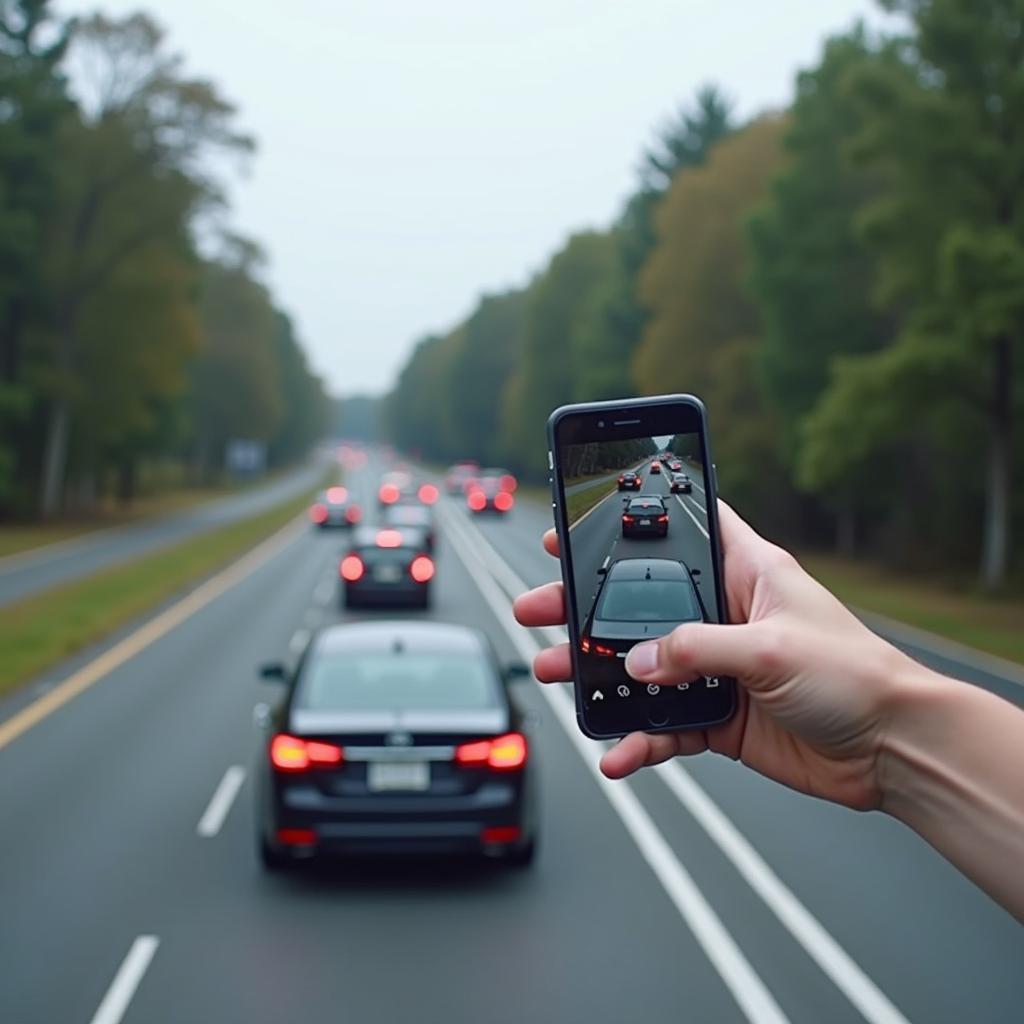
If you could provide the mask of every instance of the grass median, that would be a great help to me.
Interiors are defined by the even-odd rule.
[[[574,524],[580,517],[584,515],[603,500],[611,493],[617,489],[617,484],[605,482],[567,495],[566,499],[568,519],[570,524]]]
[[[310,502],[307,494],[246,519],[171,546],[131,562],[49,590],[4,608],[0,614],[0,693],[35,678],[69,656],[98,641],[126,623],[160,605],[165,600],[237,558],[300,513]]]

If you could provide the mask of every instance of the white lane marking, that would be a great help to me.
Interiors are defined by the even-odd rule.
[[[304,622],[307,627],[314,628],[322,622],[323,614],[321,610],[312,606],[306,610],[304,614]]]
[[[159,939],[152,935],[140,935],[134,941],[105,995],[103,1000],[91,1019],[90,1024],[119,1024],[159,945]]]
[[[308,630],[300,629],[293,634],[289,642],[289,648],[292,653],[296,654],[301,653],[308,643],[310,638],[310,634]]]
[[[197,835],[206,838],[212,838],[218,834],[245,779],[244,767],[233,765],[226,770],[197,826]]]
[[[335,582],[333,574],[330,578],[326,578],[317,585],[313,593],[313,599],[316,604],[325,605],[331,601],[334,591]]]
[[[681,508],[689,517],[705,537],[705,538],[709,540],[709,534],[706,528],[700,523],[689,509],[683,502],[679,495],[675,495],[674,497]]]
[[[592,514],[602,505],[613,496],[619,493],[616,488],[598,502],[584,513],[576,520],[569,525],[570,532],[582,523],[587,518]]]
[[[541,691],[594,780],[608,801],[747,1019],[754,1024],[786,1024],[788,1019],[674,852],[628,784],[611,782],[601,774],[595,756],[595,745],[579,732],[571,700],[563,687],[544,686]],[[542,648],[524,628],[511,626],[510,601],[490,575],[473,571],[465,551],[475,549],[475,556],[486,568],[489,561],[478,540],[466,531],[446,508],[445,516],[453,533],[461,533],[461,544],[452,545],[497,619],[501,623],[522,657],[531,660]]]
[[[691,776],[678,762],[666,762],[654,768],[667,786],[704,829],[751,887],[762,899],[823,971],[866,1019],[874,1024],[908,1024],[903,1015],[771,869],[757,851]]]
[[[707,512],[706,508],[693,498],[692,495],[685,495],[686,499],[691,503],[694,509],[706,518],[707,518]]]
[[[740,831],[678,762],[669,762],[657,768],[670,790],[690,812],[692,816],[808,954],[871,1024],[907,1024],[907,1020],[890,1000],[778,877]],[[477,555],[508,595],[522,593],[527,587],[483,536],[478,530]],[[554,644],[567,642],[567,634],[563,628],[547,627],[540,631]],[[557,690],[567,705],[571,703],[561,687],[541,686],[542,694]],[[571,738],[584,739],[575,726],[573,710]],[[472,524],[465,523],[466,529],[473,529]]]

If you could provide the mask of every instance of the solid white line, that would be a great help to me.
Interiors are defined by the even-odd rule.
[[[91,1019],[90,1024],[119,1024],[159,945],[159,938],[151,935],[140,935],[135,940],[106,993],[103,1000]]]
[[[675,761],[658,765],[655,769],[672,792],[704,829],[751,887],[769,907],[825,973],[867,1020],[876,1024],[907,1024],[907,1020],[772,870],[748,840],[679,763]]]
[[[667,762],[656,769],[673,793],[790,933],[829,978],[871,1024],[907,1024],[906,1019],[888,998],[771,869],[746,838],[678,762]],[[486,539],[471,523],[464,523],[465,529],[475,532],[474,545],[478,556],[508,596],[524,592],[528,588]],[[556,627],[546,627],[541,631],[552,645],[567,641],[566,630]],[[567,704],[571,703],[562,687],[541,686],[542,693],[557,692]],[[574,713],[570,738],[587,742],[575,727]]]
[[[576,520],[569,525],[570,532],[582,523],[587,518],[592,514],[602,505],[614,495],[619,493],[616,488],[584,513]]]
[[[197,826],[197,835],[210,839],[218,834],[245,779],[244,767],[233,765],[226,770]]]
[[[676,501],[682,509],[689,517],[705,537],[707,539],[709,539],[709,533],[701,524],[683,502],[679,495],[675,495]]]
[[[300,629],[293,634],[289,642],[289,648],[292,653],[298,654],[305,648],[310,638],[310,634],[308,630]]]
[[[690,495],[686,495],[687,500],[691,503],[694,509],[706,518],[707,518],[707,509],[698,502]]]
[[[571,701],[563,687],[541,687],[541,692],[596,783],[608,801],[747,1019],[754,1024],[786,1024],[788,1019],[674,852],[628,784],[611,782],[601,774],[595,756],[595,745],[578,731]],[[526,630],[512,624],[509,600],[489,574],[474,572],[466,552],[474,549],[477,560],[487,566],[489,560],[477,541],[448,509],[444,514],[451,532],[459,535],[461,543],[452,545],[497,619],[502,624],[521,656],[531,661],[541,647]]]

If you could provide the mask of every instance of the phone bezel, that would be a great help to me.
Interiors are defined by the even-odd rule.
[[[576,592],[571,555],[570,534],[560,461],[561,446],[603,440],[613,441],[642,436],[691,432],[698,435],[704,470],[716,609],[720,623],[729,622],[725,597],[717,506],[717,484],[708,436],[707,419],[703,403],[693,395],[677,394],[562,406],[553,412],[548,421],[549,460],[556,529],[559,537],[562,574],[566,592],[566,609],[574,680],[580,680],[579,645],[581,626],[578,618]],[[655,724],[650,710],[652,701],[642,697],[599,705],[587,700],[582,684],[574,685],[577,720],[582,732],[595,740],[613,738],[636,731],[668,732],[709,727],[727,721],[736,711],[736,690],[734,680],[722,677],[714,698],[701,703],[715,707],[713,712],[694,715],[692,696],[686,700],[692,711],[686,715],[671,715],[665,724]],[[683,711],[663,702],[658,707],[662,710]]]

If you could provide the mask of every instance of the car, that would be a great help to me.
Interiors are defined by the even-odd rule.
[[[362,508],[353,500],[345,487],[337,485],[329,487],[319,493],[309,510],[309,517],[312,523],[320,528],[353,527],[362,520]]]
[[[598,570],[600,582],[581,632],[580,654],[587,667],[587,677],[602,686],[614,681],[627,686],[631,684],[624,671],[623,660],[630,649],[638,642],[663,636],[682,623],[708,621],[708,615],[699,588],[700,570],[690,568],[682,561],[659,558],[626,558],[612,561],[610,555]]]
[[[438,500],[439,490],[434,484],[427,482],[417,484],[409,472],[401,470],[383,474],[378,491],[378,503],[381,510],[390,505],[406,503],[418,503],[432,505]]]
[[[660,474],[662,471],[661,461],[655,460],[650,463],[650,474]]]
[[[683,467],[681,461],[676,458],[672,458],[666,463],[667,469],[671,472],[681,472]]]
[[[489,511],[505,514],[510,511],[514,505],[513,494],[518,484],[514,476],[506,470],[499,468],[488,468],[480,470],[478,475],[470,481],[466,489],[466,497],[467,509],[476,514]]]
[[[642,485],[640,475],[634,471],[626,471],[618,476],[618,491],[629,490],[640,490]]]
[[[372,605],[399,605],[425,608],[429,606],[430,588],[436,570],[423,529],[407,528],[380,528],[362,527],[355,532],[351,544],[339,562],[340,602],[345,609]]]
[[[379,524],[383,527],[404,529],[409,528],[422,531],[428,551],[433,552],[436,538],[436,527],[433,509],[427,504],[402,502],[384,506],[380,511]]]
[[[622,537],[626,538],[645,537],[667,537],[669,525],[668,510],[663,496],[651,494],[641,494],[627,499],[623,499],[623,510],[621,518]]]
[[[259,858],[266,870],[279,871],[313,858],[363,854],[473,854],[519,867],[531,863],[538,837],[537,770],[524,716],[506,683],[529,672],[524,665],[501,667],[487,638],[474,628],[433,622],[373,621],[331,625],[314,634],[294,671],[277,662],[262,666],[260,675],[283,685],[284,692],[275,707],[259,706],[256,717],[261,733],[255,768],[256,840]]]
[[[445,491],[452,496],[461,496],[468,481],[475,476],[480,468],[478,462],[466,460],[454,464],[447,469],[444,479]]]
[[[673,493],[684,493],[688,494],[692,492],[692,482],[690,477],[686,473],[674,472],[670,479],[670,491]]]

